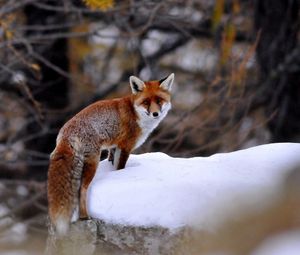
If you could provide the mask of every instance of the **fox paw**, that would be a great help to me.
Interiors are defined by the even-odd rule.
[[[91,219],[91,217],[87,216],[82,216],[78,219],[81,221],[83,221]]]

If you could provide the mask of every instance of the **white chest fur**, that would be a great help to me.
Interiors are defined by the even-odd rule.
[[[134,149],[135,149],[141,146],[146,140],[152,131],[156,128],[160,121],[159,119],[147,120],[140,119],[138,122],[139,125],[141,129],[141,135],[139,136]]]
[[[157,118],[152,118],[154,117],[148,115],[145,111],[145,109],[137,106],[135,106],[135,109],[137,113],[139,118],[138,120],[138,124],[141,129],[141,134],[138,138],[138,139],[134,148],[135,149],[142,145],[146,140],[151,133],[165,117],[170,109],[171,109],[171,103],[167,103],[162,107],[162,111],[159,117]]]

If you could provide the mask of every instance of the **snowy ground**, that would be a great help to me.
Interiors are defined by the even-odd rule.
[[[170,157],[162,153],[151,153],[139,155],[131,155],[125,169],[116,172],[108,161],[102,161],[89,191],[89,212],[92,217],[101,219],[108,223],[138,226],[159,226],[166,227],[172,230],[184,226],[188,226],[203,230],[213,230],[215,225],[227,217],[232,217],[236,213],[241,213],[241,210],[261,210],[267,205],[266,201],[272,203],[280,191],[282,183],[288,171],[296,166],[300,166],[300,144],[290,143],[264,145],[230,153],[218,154],[208,157],[199,157],[187,159]]]

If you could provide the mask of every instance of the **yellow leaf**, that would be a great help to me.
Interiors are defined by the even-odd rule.
[[[218,27],[221,21],[222,16],[224,12],[224,0],[217,0],[214,8],[212,22],[212,28],[214,32]]]
[[[13,38],[13,32],[9,31],[11,30],[6,30],[5,32],[5,36],[7,40],[9,40]]]
[[[235,0],[233,1],[232,10],[234,14],[238,14],[240,12],[241,8],[239,1],[240,0]]]
[[[114,5],[114,0],[83,0],[83,1],[86,5],[87,6],[92,9],[99,9],[103,11],[105,11],[113,7]]]
[[[38,64],[34,63],[30,65],[32,69],[36,71],[40,71],[40,66]]]
[[[233,23],[229,23],[225,28],[223,35],[221,49],[221,65],[224,66],[227,62],[230,57],[232,48],[236,37],[236,28]]]

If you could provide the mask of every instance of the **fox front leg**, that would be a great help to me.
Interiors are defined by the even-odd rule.
[[[130,152],[129,152],[126,150],[118,148],[116,148],[114,154],[113,164],[116,170],[119,170],[125,168],[126,163],[129,157]]]

